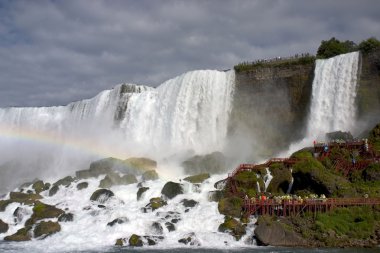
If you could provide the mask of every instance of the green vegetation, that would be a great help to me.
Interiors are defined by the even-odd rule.
[[[374,51],[378,49],[380,49],[380,41],[375,38],[376,37],[372,37],[368,39],[363,41],[358,45],[358,48],[363,54],[367,54]]]
[[[242,192],[250,197],[256,197],[258,185],[259,185],[261,191],[264,191],[265,186],[262,177],[257,172],[251,171],[242,171],[235,176],[235,180],[237,181],[238,189],[238,190]]]

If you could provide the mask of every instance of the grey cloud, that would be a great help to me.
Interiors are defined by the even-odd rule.
[[[379,1],[303,1],[299,0],[287,1],[146,1],[47,1],[21,1],[0,1],[0,106],[34,106],[67,104],[72,101],[90,97],[121,82],[137,83],[155,86],[168,79],[187,71],[195,69],[226,69],[241,61],[280,56],[285,56],[305,52],[315,53],[320,41],[334,36],[340,39],[358,41],[373,36],[380,38],[380,30]]]

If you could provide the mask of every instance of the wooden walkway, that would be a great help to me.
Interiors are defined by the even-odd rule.
[[[306,212],[311,212],[315,213],[322,212],[327,212],[339,207],[362,206],[371,206],[380,205],[380,198],[328,198],[326,199],[315,199],[293,200],[280,200],[280,201],[273,199],[262,200],[258,199],[245,199],[244,204],[243,211],[245,216],[247,217],[251,215],[260,215],[283,216],[296,216]]]

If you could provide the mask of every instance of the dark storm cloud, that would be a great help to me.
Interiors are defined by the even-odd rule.
[[[380,37],[380,1],[198,1],[72,1],[0,1],[0,106],[32,106],[65,104],[72,101],[93,96],[101,90],[110,88],[118,83],[129,82],[155,86],[168,79],[189,70],[209,68],[214,69],[226,69],[241,61],[278,56],[284,56],[305,52],[315,53],[320,41],[334,36],[339,39],[359,41],[372,36]]]

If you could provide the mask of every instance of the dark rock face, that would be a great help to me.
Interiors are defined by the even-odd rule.
[[[88,187],[88,182],[82,182],[78,184],[77,185],[77,189],[80,190],[84,189]]]
[[[28,213],[27,209],[26,209],[22,207],[17,207],[14,212],[13,214],[15,223],[18,223],[22,221],[25,216],[25,215],[29,214]]]
[[[112,221],[108,223],[107,222],[107,226],[111,226],[111,227],[117,224],[122,224],[127,222],[130,220],[126,217],[119,217],[121,218],[117,218]]]
[[[61,215],[64,214],[64,211],[55,207],[55,206],[48,205],[41,202],[36,202],[34,207],[33,208],[33,213],[31,217],[31,218],[26,221],[25,226],[29,226],[34,224],[38,221],[43,219],[52,218],[57,218]]]
[[[0,200],[0,210],[1,212],[5,211],[6,207],[11,203],[14,201],[10,200]]]
[[[100,203],[105,203],[110,197],[114,196],[114,193],[111,191],[107,189],[98,189],[91,195],[90,200],[99,202]]]
[[[142,237],[135,234],[133,234],[129,239],[129,246],[136,247],[141,247],[143,246],[143,242],[141,238]]]
[[[258,157],[263,156],[267,157],[272,156],[277,152],[287,148],[287,144],[303,135],[302,129],[307,119],[308,111],[312,89],[312,83],[314,76],[314,64],[303,64],[273,67],[269,66],[258,67],[253,70],[236,73],[236,83],[229,127],[229,133],[233,145],[235,143],[253,155],[253,160]],[[256,144],[261,142],[261,146]]]
[[[23,228],[18,230],[15,234],[8,236],[7,236],[3,239],[6,241],[27,241],[31,240],[31,235],[29,231],[30,231],[31,227],[27,228]]]
[[[185,199],[180,202],[185,206],[183,207],[187,207],[191,208],[196,206],[197,204],[198,206],[198,202],[194,200],[191,200]]]
[[[2,233],[6,233],[8,231],[9,227],[9,226],[8,224],[4,222],[0,219],[0,234]]]
[[[61,215],[60,215],[58,219],[59,222],[72,222],[74,219],[74,215],[71,213],[65,213]]]
[[[142,174],[142,177],[143,181],[156,180],[159,178],[159,177],[156,171],[154,170],[150,170],[145,172]]]
[[[224,196],[224,195],[223,191],[210,191],[208,196],[208,200],[212,202],[219,202]]]
[[[54,185],[49,191],[49,196],[53,196],[58,192],[59,188],[59,186],[58,185]]]
[[[163,233],[163,228],[160,223],[156,222],[155,222],[151,225],[152,231],[152,233],[158,235],[162,235]]]
[[[170,222],[166,222],[165,225],[169,232],[175,231],[175,225],[174,224]]]
[[[169,181],[164,186],[161,192],[164,196],[170,199],[174,198],[175,197],[180,194],[183,194],[183,190],[181,184]]]
[[[283,246],[290,246],[288,247],[297,246],[307,246],[307,242],[303,239],[296,233],[294,231],[288,230],[281,223],[277,221],[272,220],[271,217],[267,217],[261,216],[258,221],[258,225],[254,232],[259,245]]]
[[[116,173],[110,172],[109,173],[105,178],[100,181],[99,187],[102,188],[110,188],[111,186],[118,185],[126,185],[130,184],[137,183],[137,180],[135,176],[133,175],[125,175],[121,177]]]
[[[61,230],[61,227],[58,222],[54,222],[50,221],[46,222],[42,221],[43,222],[38,223],[34,229],[34,235],[35,237],[39,237],[43,236],[43,238],[58,232]]]
[[[187,177],[182,180],[184,180],[194,184],[198,184],[203,183],[206,179],[210,178],[210,174],[208,173],[203,173],[201,174],[200,174],[192,176]]]
[[[150,189],[148,188],[150,187],[140,187],[137,192],[137,200],[140,200],[144,192],[145,192]]]
[[[185,173],[188,174],[199,174],[203,173],[204,174],[206,173],[215,174],[226,171],[228,167],[228,165],[226,161],[226,157],[220,152],[213,152],[213,153],[203,156],[195,156],[187,160],[182,163],[182,167],[185,169]]]
[[[35,183],[33,183],[32,187],[35,191],[38,194],[43,191],[45,190],[45,185],[43,181],[41,180],[36,181]]]
[[[66,187],[70,185],[74,180],[71,176],[67,176],[67,177],[61,179],[54,183],[53,186],[61,186],[61,185]]]

